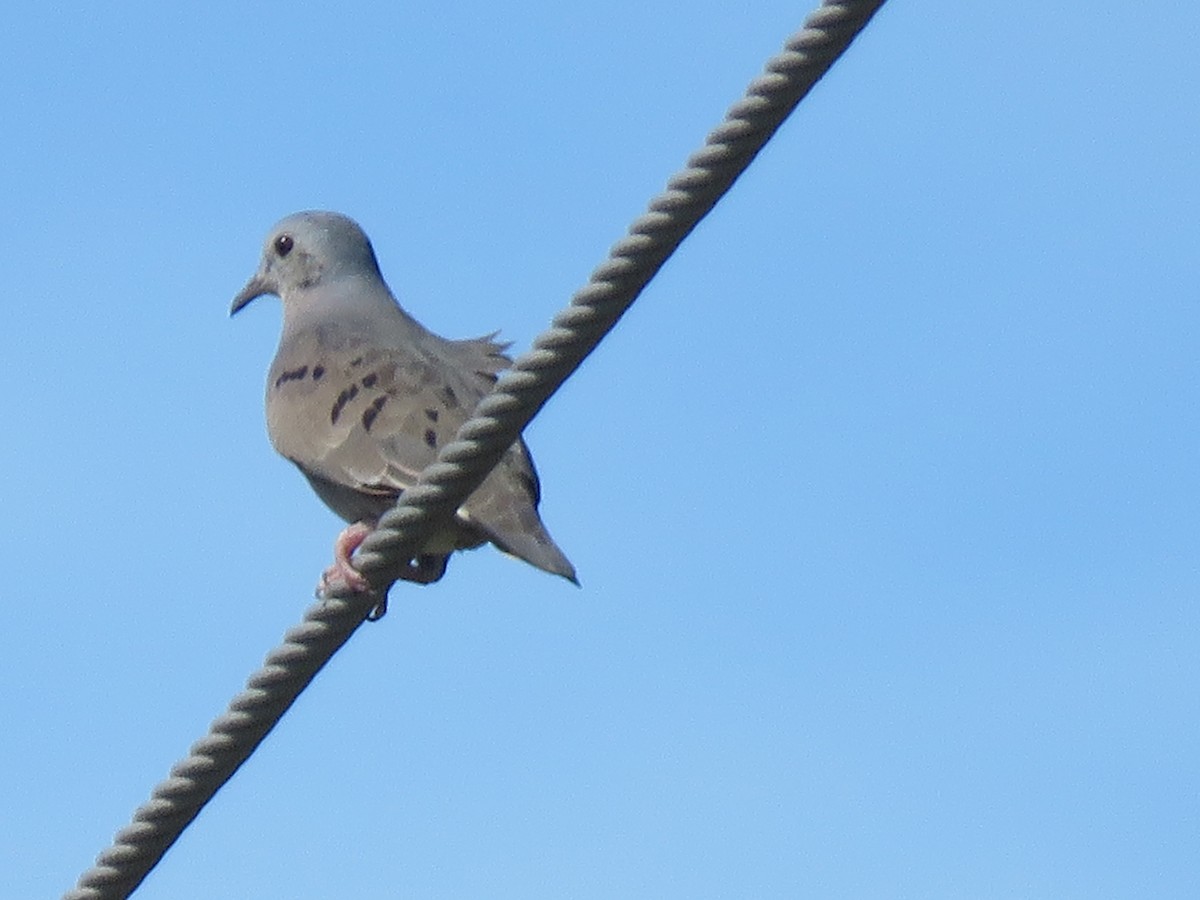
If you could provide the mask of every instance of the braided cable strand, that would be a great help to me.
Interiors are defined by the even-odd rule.
[[[369,536],[355,558],[357,566],[378,590],[355,597],[334,596],[309,608],[229,706],[141,807],[63,900],[122,900],[131,894],[198,813],[257,747],[312,679],[385,596],[382,590],[414,555],[426,536],[464,502],[549,398],[615,324],[670,255],[741,174],[789,114],[883,4],[885,0],[826,0],[757,78],[719,126],[630,229],[532,347],[505,372],[471,418]]]
[[[506,371],[458,433],[364,541],[354,563],[376,588],[386,589],[436,526],[448,520],[490,471],[548,399],[608,333],[671,254],[734,183],[790,113],[866,25],[885,0],[827,0],[773,58],[699,150],[669,182],[665,191],[651,200],[647,212],[637,219],[584,286],[527,352]]]
[[[155,787],[149,800],[135,811],[131,823],[115,834],[113,844],[98,857],[95,865],[80,876],[77,887],[65,894],[63,900],[122,900],[131,894],[210,799],[244,763],[322,667],[363,622],[372,605],[371,594],[349,600],[336,598],[310,606],[300,624],[286,632],[283,643],[270,652],[261,668],[248,679],[246,689],[233,698],[226,712],[212,723],[207,735],[192,745],[187,756],[171,768],[169,776]]]

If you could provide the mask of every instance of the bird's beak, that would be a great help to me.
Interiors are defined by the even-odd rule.
[[[234,315],[257,298],[274,290],[260,272],[255,274],[244,287],[235,297],[230,308],[230,316]]]

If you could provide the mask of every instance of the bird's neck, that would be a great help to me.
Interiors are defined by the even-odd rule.
[[[293,289],[283,301],[283,330],[285,338],[333,322],[366,322],[385,331],[406,333],[421,328],[399,305],[382,280],[358,275],[344,275],[335,279],[323,279],[315,285]]]

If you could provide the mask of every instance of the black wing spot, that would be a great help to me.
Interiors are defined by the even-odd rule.
[[[362,423],[365,430],[369,432],[376,418],[388,400],[388,395],[381,395],[375,399],[369,407],[364,412],[362,416]]]
[[[454,390],[451,386],[447,385],[443,389],[443,394],[447,402],[448,408],[457,408],[459,405],[459,400]]]
[[[437,447],[437,435],[433,429],[427,429],[424,433],[424,442],[432,449]]]
[[[375,386],[379,379],[378,373],[372,373],[361,379],[361,383],[364,388],[371,388]]]
[[[285,383],[289,381],[303,379],[308,373],[308,366],[306,365],[301,367],[283,372],[277,378],[274,384],[275,388],[279,388]]]
[[[315,365],[312,371],[312,379],[315,381],[319,381],[324,375],[326,370],[324,366],[320,365]]]
[[[439,416],[439,411],[435,408],[426,408],[424,411],[426,417],[432,422],[437,423]]]
[[[336,424],[344,407],[358,395],[358,386],[352,384],[349,388],[345,389],[340,393],[331,410],[331,424]]]

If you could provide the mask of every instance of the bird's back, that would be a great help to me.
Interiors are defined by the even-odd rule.
[[[345,316],[287,330],[269,374],[266,400],[269,436],[278,451],[298,465],[330,508],[347,521],[376,520],[435,457],[441,446],[451,440],[508,361],[503,347],[489,338],[450,342],[423,329],[402,313],[406,332],[395,340],[374,321]],[[546,532],[537,513],[539,483],[526,447],[519,440],[460,509],[460,524],[453,534],[439,536],[430,553],[477,545],[485,539],[540,568],[574,580],[574,569]]]

